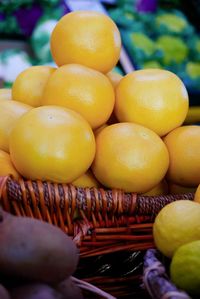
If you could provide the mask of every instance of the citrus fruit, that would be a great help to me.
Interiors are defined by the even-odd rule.
[[[168,171],[167,176],[168,180],[177,184],[188,187],[197,187],[200,182],[200,157],[199,153],[200,145],[200,126],[182,126],[172,131],[166,136],[163,139],[168,149],[170,158],[170,162]]]
[[[167,180],[162,180],[162,181],[155,186],[155,187],[148,191],[142,194],[145,196],[156,196],[168,194],[168,185],[166,181]]]
[[[178,287],[184,290],[188,293],[192,295],[196,295],[200,296],[200,240],[198,240],[186,244],[179,247],[176,251],[172,259],[170,266],[170,275],[172,280],[176,285]]]
[[[94,161],[92,165],[92,170],[98,181],[107,187],[112,188],[117,188],[122,189],[128,192],[132,192],[143,193],[149,190],[159,183],[164,177],[168,167],[169,159],[167,150],[161,138],[155,133],[149,129],[137,124],[129,123],[118,123],[106,127],[99,132],[96,137],[96,153]]]
[[[32,108],[31,106],[15,101],[11,100],[9,101],[0,101],[0,149],[5,150],[3,151],[9,152],[9,136],[12,129],[15,123],[15,121]]]
[[[199,202],[200,204],[200,185],[199,183],[198,187],[195,192],[194,199],[195,202]]]
[[[120,122],[134,122],[145,126],[155,131],[158,135],[163,136],[175,128],[181,125],[184,121],[188,111],[188,107],[189,103],[188,99],[188,95],[185,87],[181,80],[173,73],[165,70],[157,69],[146,69],[132,72],[122,78],[116,89],[116,96],[115,113]]]
[[[65,183],[71,182],[83,174],[90,166],[93,160],[95,152],[95,140],[92,130],[89,125],[78,113],[66,108],[54,106],[47,106],[34,108],[23,116],[16,122],[15,126],[10,135],[10,150],[11,158],[17,170],[25,177],[31,179],[49,180],[51,181]]]
[[[155,244],[158,249],[166,256],[171,258],[176,250],[182,245],[196,240],[200,239],[200,207],[199,203],[187,200],[178,200],[166,205],[161,211],[160,211],[156,217],[153,227],[153,235]]]
[[[0,150],[0,176],[4,176],[11,175],[16,179],[18,179],[20,176],[16,169],[15,168],[11,160],[10,155],[2,150]]]
[[[106,122],[112,113],[115,99],[114,92],[112,85],[107,77],[101,73],[97,71],[81,65],[74,64],[70,64],[58,68],[51,76],[46,85],[42,101],[42,105],[60,105],[71,109],[81,114],[90,124],[92,128],[97,128]]]
[[[99,187],[99,183],[96,179],[91,171],[92,170],[88,170],[88,171],[72,182],[73,185],[79,187],[85,188],[86,187]]]
[[[28,104],[34,107],[36,107],[40,106],[41,101],[45,85],[46,85],[48,79],[53,72],[54,72],[55,68],[48,66],[32,66],[19,74],[13,84],[12,91],[12,96],[13,100],[14,100]]]
[[[11,91],[12,90],[7,88],[4,88],[0,89],[0,100],[4,99],[7,100],[11,100],[12,98]]]
[[[52,32],[50,44],[51,44],[51,52],[54,60],[57,64],[59,66],[66,64],[75,63],[84,65],[104,73],[111,71],[118,61],[120,55],[121,45],[121,40],[119,30],[113,21],[107,16],[101,13],[93,11],[76,11],[67,14],[60,19]]]
[[[192,192],[192,193],[196,191],[196,188],[192,187],[189,187],[181,186],[177,184],[170,182],[169,183],[169,193],[172,194],[183,194]]]
[[[107,76],[111,82],[114,88],[116,88],[120,81],[123,77],[123,76],[118,73],[117,73],[113,71],[112,71],[108,73],[107,72]]]

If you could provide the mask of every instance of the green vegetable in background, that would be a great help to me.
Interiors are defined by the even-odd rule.
[[[58,20],[54,19],[48,19],[46,18],[38,23],[38,24],[35,28],[30,39],[31,45],[35,55],[36,59],[38,59],[39,63],[45,63],[53,61],[50,50],[50,39],[51,33],[55,26]]]
[[[181,38],[168,35],[161,35],[157,40],[157,46],[162,52],[163,50],[163,64],[165,65],[169,65],[175,63],[179,64],[180,63],[184,62],[185,59],[186,61],[189,51],[189,50],[187,46],[183,40]]]
[[[188,24],[187,20],[184,18],[171,13],[161,13],[163,14],[158,14],[155,19],[155,25],[159,27],[163,30],[163,33],[165,30],[165,33],[172,33],[179,34],[181,33],[187,28]]]
[[[193,79],[196,79],[200,77],[200,62],[188,62],[186,65],[186,71],[189,76]]]
[[[137,48],[143,51],[146,56],[151,56],[155,52],[156,48],[154,43],[149,37],[142,33],[136,32],[131,34],[131,38],[133,47]]]
[[[189,23],[186,17],[181,11],[177,10],[173,10],[167,11],[159,10],[155,17],[155,29],[154,29],[157,34],[167,34],[185,37],[189,37],[193,34],[195,30],[193,26]]]
[[[158,49],[154,41],[144,33],[140,32],[123,32],[122,37],[124,43],[129,52],[130,55],[134,62],[137,66],[141,65],[145,62],[149,60],[160,60],[162,56],[162,52]]]

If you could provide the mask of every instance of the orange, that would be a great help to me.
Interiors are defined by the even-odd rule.
[[[200,204],[200,185],[199,183],[198,187],[195,192],[194,200],[195,202],[199,202]]]
[[[167,178],[173,183],[188,187],[197,187],[200,182],[200,126],[184,126],[177,128],[171,132],[165,137],[164,136],[164,141],[168,149],[170,158],[169,171],[168,169]]]
[[[123,76],[113,71],[112,71],[108,73],[107,72],[107,76],[111,82],[114,88],[116,88],[120,81],[123,77]]]
[[[55,68],[48,66],[32,66],[19,74],[14,82],[12,89],[12,96],[13,100],[14,100],[28,104],[34,107],[36,107],[40,106],[41,101],[45,85],[46,85],[48,79],[53,72],[54,72]]]
[[[168,194],[168,185],[166,181],[167,180],[162,180],[160,183],[150,190],[145,193],[143,193],[143,195],[148,196],[156,196]]]
[[[12,163],[11,158],[10,160],[10,155],[2,150],[0,150],[0,176],[4,176],[11,175],[16,179],[17,179],[21,176],[19,174]]]
[[[155,131],[158,135],[163,136],[175,128],[181,125],[184,121],[188,111],[188,107],[189,103],[188,99],[188,95],[185,87],[181,80],[173,73],[165,70],[155,69],[147,69],[135,71],[125,76],[120,82],[116,89],[116,98],[115,113],[120,122],[125,122],[124,121],[137,123],[145,126]]]
[[[187,187],[178,185],[171,182],[169,184],[169,193],[172,194],[183,194],[193,192],[197,191],[196,190],[196,188],[192,187]]]
[[[107,121],[113,110],[115,98],[112,85],[106,76],[99,72],[81,65],[74,64],[70,64],[58,68],[51,76],[46,85],[42,101],[42,105],[57,105],[69,108],[81,114],[90,124],[93,129],[99,127]]]
[[[105,73],[110,72],[117,63],[119,59],[121,47],[121,40],[119,30],[113,21],[107,16],[101,13],[93,11],[75,11],[67,14],[60,19],[52,32],[50,44],[51,44],[51,52],[54,60],[58,66],[73,63],[81,64]]]
[[[11,90],[11,89],[2,88],[1,90],[0,88],[0,100],[4,99],[7,100],[11,100],[12,99]]]
[[[96,136],[96,153],[92,168],[94,174],[98,181],[107,187],[112,188],[118,188],[130,192],[144,193],[146,192],[158,184],[164,177],[168,168],[169,162],[169,158],[167,148],[159,136],[149,129],[137,124],[129,123],[118,123],[106,127]]]
[[[9,152],[9,136],[12,129],[15,124],[15,121],[32,108],[31,106],[18,102],[12,100],[6,101],[2,100],[4,101],[0,101],[0,149],[5,150],[3,151]]]
[[[87,187],[91,188],[92,187],[99,187],[100,184],[99,183],[94,176],[91,171],[92,170],[88,170],[88,171],[71,183],[75,186],[84,188]]]
[[[10,136],[10,150],[11,158],[17,170],[25,177],[31,179],[48,180],[56,182],[66,183],[71,182],[87,171],[93,160],[95,152],[95,140],[92,130],[89,125],[78,113],[66,108],[54,106],[46,106],[42,107],[34,108],[19,119],[15,125]]]

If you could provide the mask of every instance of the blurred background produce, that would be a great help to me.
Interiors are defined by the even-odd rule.
[[[109,14],[118,26],[122,37],[124,52],[122,53],[120,61],[115,70],[118,73],[124,74],[133,69],[150,68],[163,68],[171,71],[177,74],[184,82],[189,92],[190,98],[190,106],[199,106],[200,90],[200,45],[199,24],[198,20],[200,12],[200,1],[160,0],[106,0],[102,1],[92,0],[40,0],[19,0],[21,1],[14,0],[10,1],[1,1],[0,6],[0,71],[1,85],[6,87],[11,86],[18,73],[30,66],[43,64],[54,65],[50,52],[49,39],[52,31],[59,18],[71,10],[86,9],[102,11]],[[192,111],[192,119],[199,120],[194,111]],[[199,115],[199,111],[195,112]]]

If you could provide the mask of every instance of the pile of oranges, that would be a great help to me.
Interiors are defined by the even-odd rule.
[[[14,82],[11,93],[4,90],[0,90],[0,175],[12,174],[16,178],[22,176],[28,179],[48,180],[63,183],[72,183],[77,186],[85,187],[100,186],[121,189],[127,192],[134,192],[153,195],[171,192],[180,193],[197,187],[200,182],[200,126],[183,126],[188,111],[189,103],[187,91],[182,81],[174,74],[165,70],[155,69],[137,70],[123,77],[112,71],[120,58],[121,41],[120,34],[114,22],[107,16],[96,12],[82,11],[77,11],[65,15],[56,25],[51,36],[51,50],[53,58],[58,67],[40,66],[31,67],[20,74]]]

